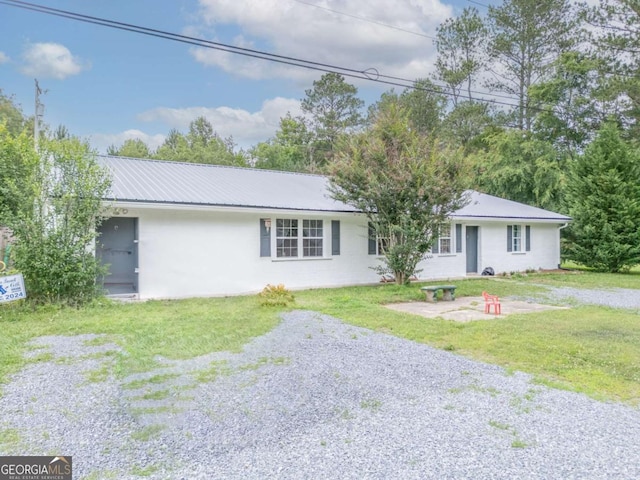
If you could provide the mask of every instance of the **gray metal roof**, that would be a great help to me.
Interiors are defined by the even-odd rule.
[[[336,212],[357,212],[352,206],[333,200],[328,193],[328,180],[325,176],[255,169],[108,156],[98,156],[98,162],[112,173],[112,186],[108,200],[166,204],[198,205]],[[452,218],[469,217],[491,219],[536,219],[565,222],[571,218],[556,213],[473,191],[471,191],[469,204],[456,212]]]
[[[322,176],[256,169],[150,160],[108,156],[99,156],[98,161],[113,173],[110,200],[172,204],[179,204],[246,207],[319,211],[353,212],[354,208],[331,199],[327,191],[328,179]]]
[[[521,203],[474,191],[469,191],[469,198],[470,200],[468,204],[457,211],[452,217],[457,218],[507,219],[544,220],[562,222],[571,221],[570,217],[546,210]]]

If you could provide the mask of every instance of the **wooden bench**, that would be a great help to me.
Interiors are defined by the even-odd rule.
[[[442,290],[442,301],[451,301],[455,300],[455,292],[456,286],[450,285],[440,285],[436,286],[425,286],[420,289],[425,292],[427,302],[437,302],[437,294],[438,290]]]

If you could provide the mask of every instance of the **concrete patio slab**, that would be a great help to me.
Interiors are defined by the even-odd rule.
[[[502,317],[514,314],[521,314],[554,309],[558,310],[567,308],[509,299],[508,298],[500,299],[502,315],[495,315],[492,310],[490,314],[484,313],[484,299],[481,297],[462,297],[452,301],[440,301],[436,303],[420,302],[398,303],[386,305],[390,309],[406,313],[416,314],[428,318],[434,318],[438,317],[449,320],[461,322],[465,322],[479,320],[488,320]]]

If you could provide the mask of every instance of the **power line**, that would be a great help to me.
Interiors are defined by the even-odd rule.
[[[339,11],[301,0],[292,0],[293,1],[305,5],[313,7],[341,15],[349,17],[388,28],[415,35],[431,39],[435,41],[438,39],[432,36],[401,28],[396,26],[354,15]],[[467,90],[467,92],[484,95],[487,94],[493,97],[506,99],[516,101],[516,99],[512,96],[503,95],[487,92],[482,92],[475,90]],[[379,74],[377,75],[381,78],[385,78],[391,80],[404,80],[404,79],[397,77]],[[433,84],[444,89],[448,88],[447,86],[435,83]]]
[[[490,5],[485,4],[474,0],[466,0],[470,3],[487,8],[490,8]]]
[[[245,48],[165,31],[78,13],[54,8],[18,0],[0,0],[0,5],[4,5],[101,26],[112,28],[197,46],[292,66],[330,73],[335,73],[347,77],[370,81],[382,84],[449,96],[453,96],[454,93],[416,86],[413,80],[380,74],[375,68],[360,70],[270,53],[258,50]],[[462,94],[457,94],[458,98],[517,108],[521,105],[492,99],[476,98]],[[539,108],[534,108],[539,111],[549,111]],[[497,96],[489,93],[488,96]]]
[[[305,5],[313,7],[327,11],[336,14],[345,16],[369,23],[374,24],[399,31],[410,34],[434,40],[437,38],[428,35],[399,27],[381,22],[373,20],[363,17],[339,11],[301,0],[292,0],[293,1]]]

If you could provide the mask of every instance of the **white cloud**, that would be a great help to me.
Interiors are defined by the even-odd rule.
[[[22,73],[30,76],[47,78],[64,79],[70,76],[78,74],[89,66],[71,54],[68,48],[63,45],[55,43],[35,43],[28,46],[23,56],[24,63],[21,69]]]
[[[139,139],[145,142],[151,150],[157,149],[164,141],[167,136],[160,134],[151,135],[136,129],[131,129],[120,133],[111,134],[95,133],[89,135],[90,145],[100,153],[106,153],[108,147],[112,145],[121,146],[126,140],[133,139]]]
[[[0,51],[0,64],[6,63],[9,62],[10,59],[4,52]]]
[[[238,146],[247,148],[274,135],[279,125],[280,119],[290,112],[294,117],[301,114],[300,104],[299,100],[278,97],[264,101],[260,110],[255,112],[227,107],[199,107],[177,108],[158,107],[144,112],[138,115],[139,119],[146,122],[159,121],[165,124],[170,128],[175,128],[181,131],[186,131],[191,121],[201,116],[206,117],[218,134],[223,137],[231,136]]]
[[[325,0],[321,5],[336,12],[317,8],[292,0],[199,0],[201,24],[189,27],[191,31],[206,31],[219,41],[236,45],[309,60],[361,70],[375,68],[381,73],[409,78],[426,77],[432,70],[435,53],[432,39],[424,36],[435,36],[436,27],[452,14],[452,9],[438,0],[371,0],[367,2],[346,2],[342,0]],[[318,76],[316,72],[250,58],[215,50],[193,47],[191,53],[198,62],[238,75],[253,78],[305,78]],[[221,26],[237,28],[239,32],[233,39],[220,37]],[[382,26],[379,22],[422,34],[417,35]],[[364,21],[354,17],[365,18],[370,21]]]

